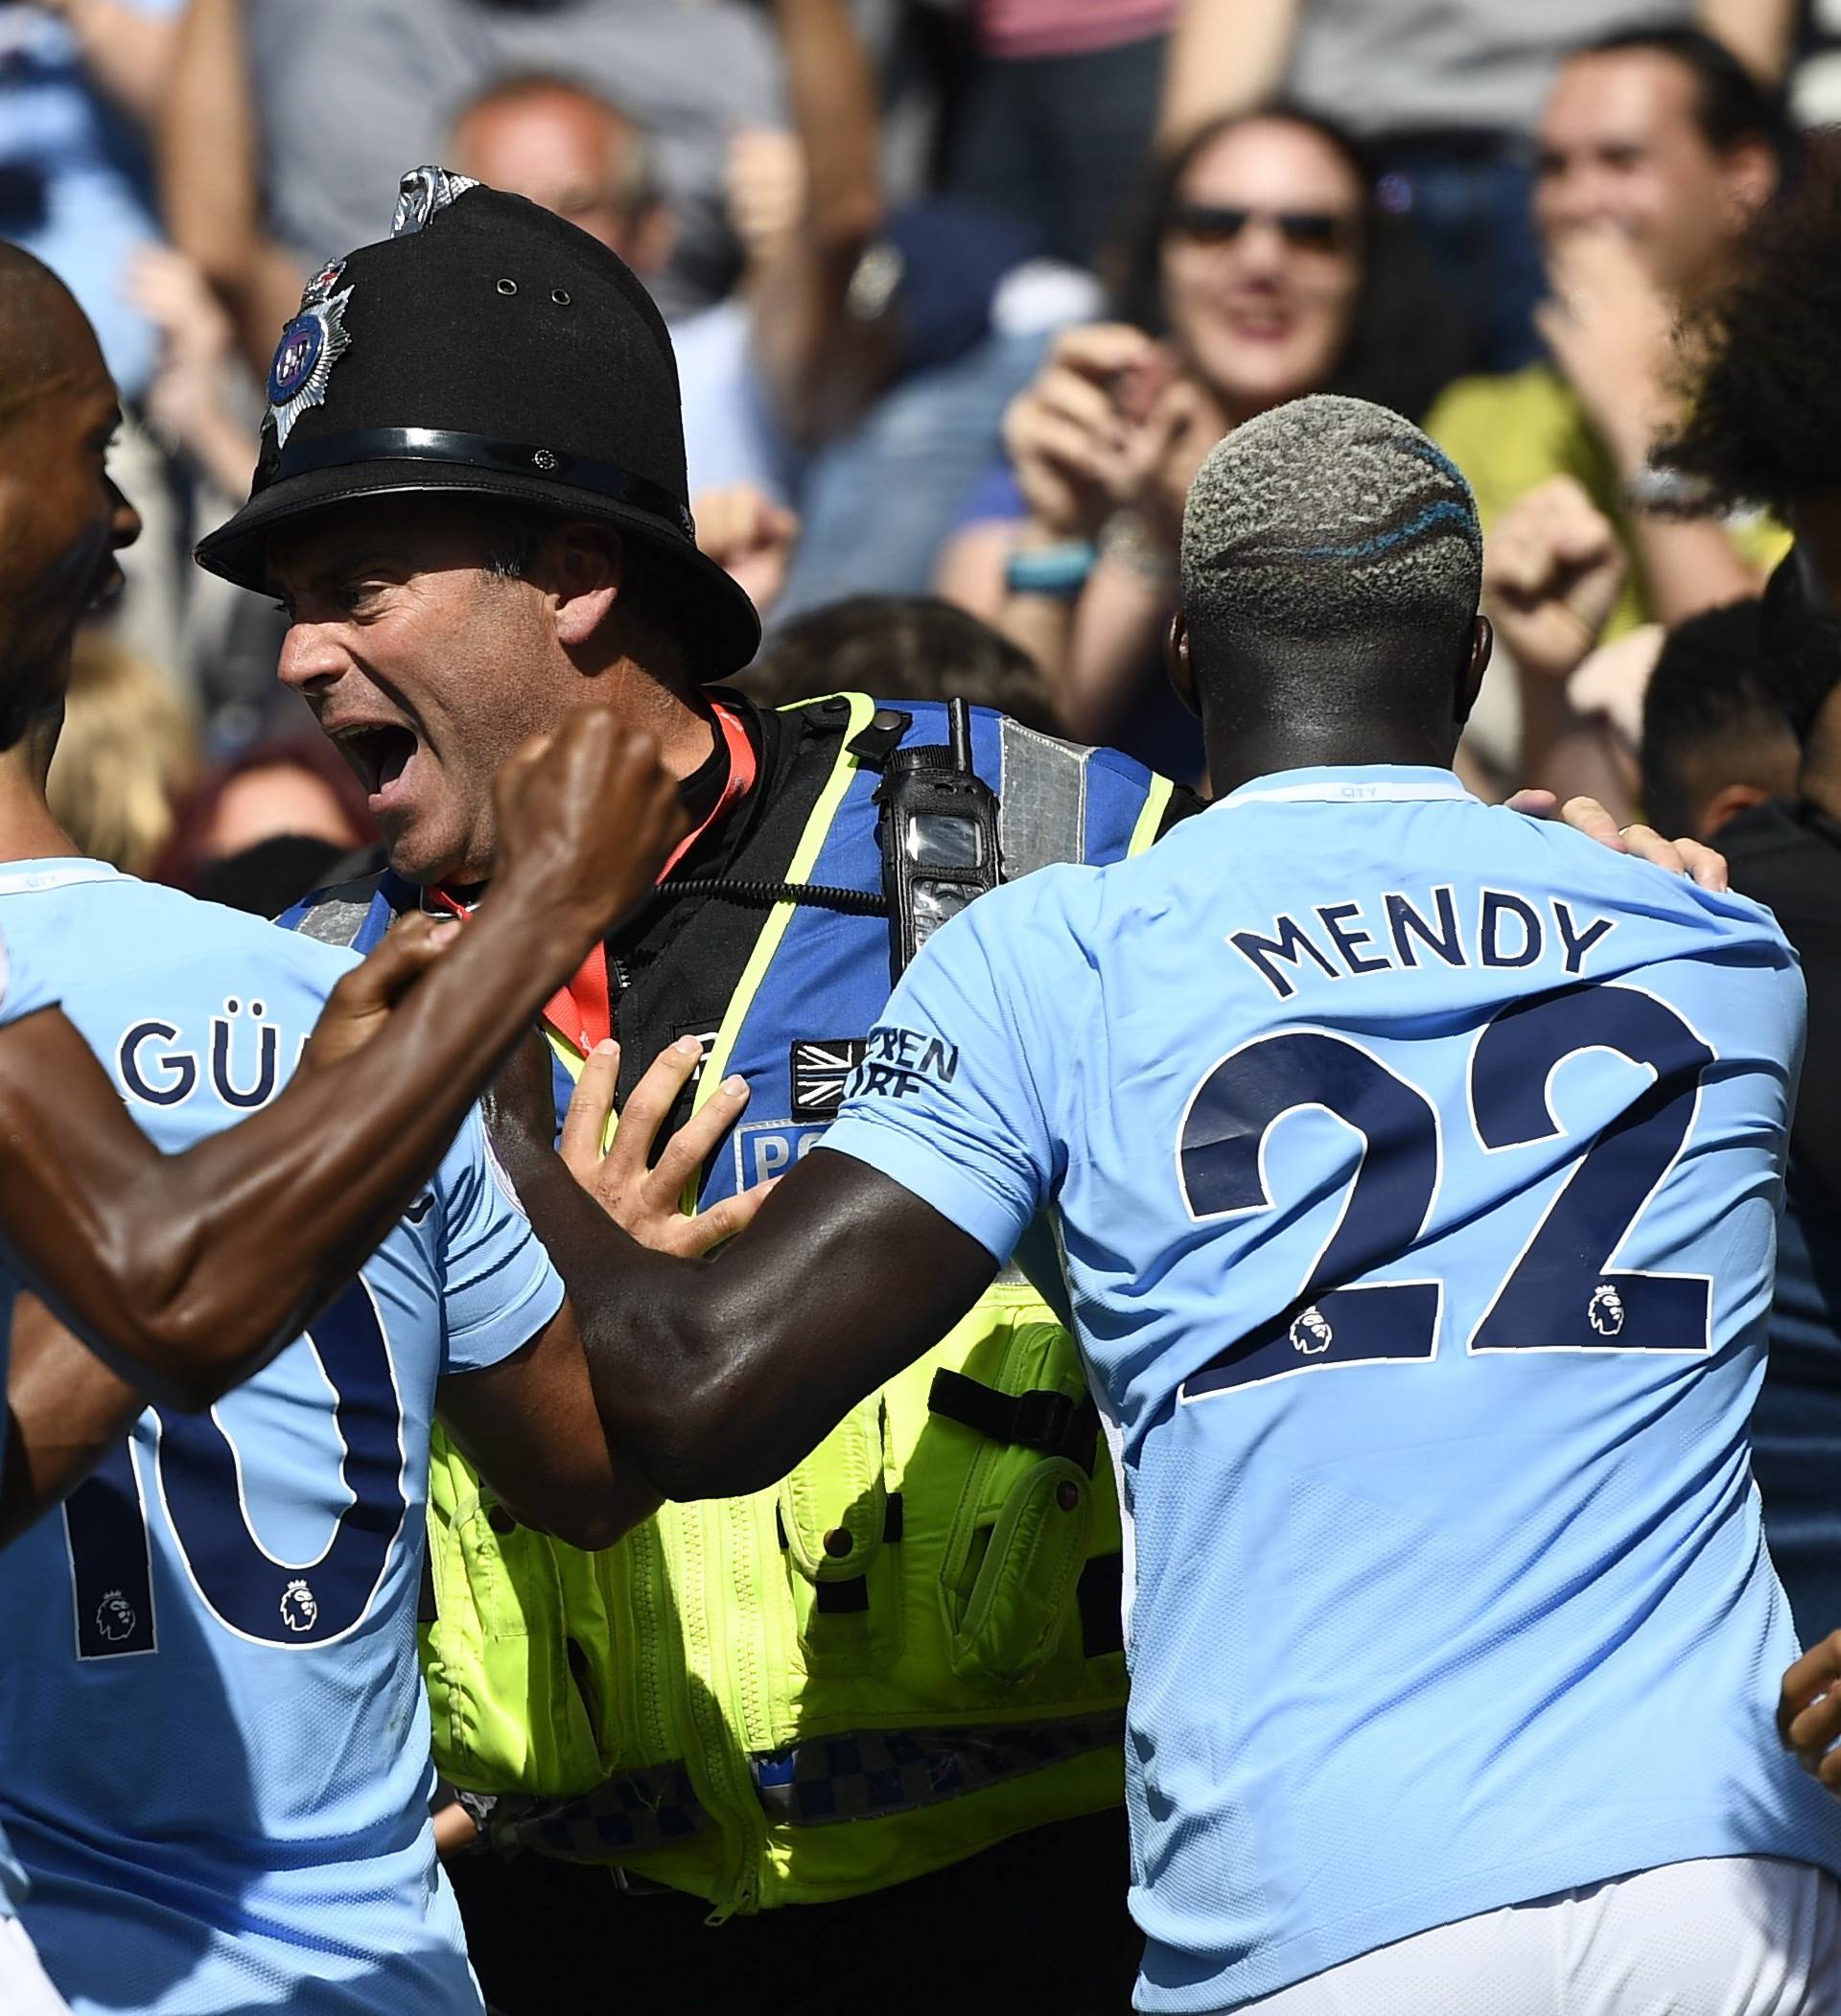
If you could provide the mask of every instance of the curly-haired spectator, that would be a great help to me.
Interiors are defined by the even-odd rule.
[[[1841,150],[1823,158],[1796,197],[1758,229],[1731,289],[1705,304],[1692,328],[1692,347],[1704,359],[1682,422],[1657,457],[1665,467],[1702,485],[1716,503],[1761,505],[1791,525],[1802,547],[1817,546],[1821,579],[1831,586],[1830,606],[1841,613],[1841,557],[1822,536],[1841,486],[1841,369],[1837,369],[1837,333],[1841,331]]]
[[[1719,830],[1735,888],[1767,904],[1800,957],[1808,996],[1808,1035],[1791,1140],[1772,1315],[1769,1371],[1753,1420],[1754,1457],[1770,1544],[1806,1646],[1841,1621],[1841,206],[1831,164],[1757,234],[1737,280],[1697,318],[1693,345],[1705,360],[1677,438],[1661,452],[1664,463],[1715,504],[1753,502],[1780,512],[1796,535],[1796,551],[1771,575],[1761,610],[1764,668],[1801,749],[1793,792],[1740,812]]]

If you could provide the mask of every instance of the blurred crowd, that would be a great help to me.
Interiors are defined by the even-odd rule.
[[[1841,113],[1841,6],[1800,0],[0,0],[0,231],[53,266],[89,312],[128,408],[116,471],[148,520],[120,600],[91,625],[53,786],[59,813],[86,850],[184,887],[267,909],[375,844],[361,798],[273,676],[283,618],[191,567],[191,545],[246,493],[275,334],[322,263],[386,233],[401,171],[429,160],[546,204],[617,249],[655,292],[677,348],[698,541],[750,591],[768,626],[750,684],[766,700],[858,685],[886,696],[959,692],[1204,785],[1200,733],[1161,676],[1183,498],[1207,448],[1243,419],[1312,390],[1356,392],[1419,419],[1474,486],[1484,515],[1499,669],[1461,758],[1486,796],[1533,782],[1708,832],[1737,803],[1783,789],[1794,750],[1731,666],[1756,657],[1754,598],[1789,542],[1774,521],[1705,507],[1650,452],[1678,419],[1694,308],[1729,278],[1750,227],[1821,152],[1810,129]],[[1729,753],[1711,798],[1692,787],[1693,752],[1712,737]],[[261,873],[218,867],[266,844]]]

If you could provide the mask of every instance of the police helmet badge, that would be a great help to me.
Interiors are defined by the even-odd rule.
[[[434,164],[419,166],[402,175],[390,234],[393,239],[410,235],[424,228],[432,217],[469,190],[479,186],[478,179],[454,174]]]
[[[268,371],[267,385],[268,415],[274,424],[278,448],[284,446],[291,429],[304,411],[324,403],[333,366],[351,344],[342,316],[353,290],[333,292],[344,268],[344,261],[329,262],[306,286],[297,315],[284,327]]]

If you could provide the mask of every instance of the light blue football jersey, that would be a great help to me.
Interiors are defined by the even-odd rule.
[[[495,1364],[529,1341],[560,1307],[562,1286],[492,1165],[478,1113],[470,1116],[432,1182],[307,1335],[204,1415],[151,1408],[91,1480],[0,1558],[0,1813],[33,1886],[21,1913],[51,1976],[77,2011],[445,2012],[478,2006],[455,1909],[431,1853],[430,1732],[413,1640],[436,1379]],[[175,1152],[260,1108],[286,1079],[347,954],[90,864],[65,864],[54,874],[0,872],[0,928],[18,969],[44,974],[150,1137]]]
[[[1798,1648],[1761,1537],[1745,1428],[1762,1366],[1782,1166],[1805,1016],[1801,974],[1767,913],[1475,799],[1438,769],[1298,771],[1262,779],[1116,867],[1047,869],[982,900],[934,938],[901,982],[825,1146],[875,1165],[1004,1257],[1049,1205],[1077,1331],[1120,1457],[1135,1548],[1129,1748],[1134,1912],[1149,1936],[1138,2005],[1156,2011],[1220,2011],[1433,1926],[1656,1865],[1740,1853],[1801,1859],[1841,1873],[1841,1808],[1780,1750],[1772,1722],[1778,1678]]]
[[[13,948],[0,936],[0,1029],[57,1002],[58,995],[56,985],[42,969],[35,966],[30,952],[23,961],[14,957]],[[5,1835],[0,1828],[0,1917],[15,1915],[27,1890],[25,1874]],[[5,1379],[8,1362],[8,1318],[0,1313],[0,1382]],[[0,1461],[4,1460],[4,1448],[0,1448]]]

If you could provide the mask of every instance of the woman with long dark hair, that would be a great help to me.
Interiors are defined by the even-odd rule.
[[[1308,392],[1336,391],[1374,399],[1416,417],[1457,365],[1462,348],[1415,243],[1374,201],[1366,165],[1357,145],[1317,119],[1280,108],[1209,123],[1157,169],[1116,290],[1120,319],[1069,332],[1006,418],[1006,443],[1027,515],[1008,529],[999,626],[1042,663],[1060,720],[1081,739],[1114,742],[1179,776],[1200,771],[1200,738],[1161,678],[1159,645],[1173,604],[1182,499],[1206,451],[1238,423]]]

